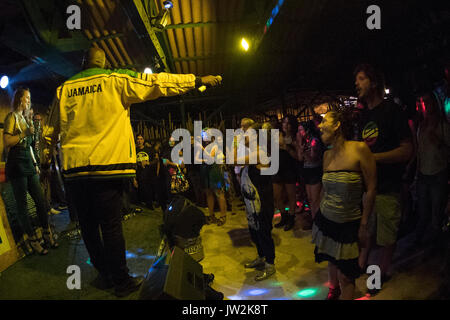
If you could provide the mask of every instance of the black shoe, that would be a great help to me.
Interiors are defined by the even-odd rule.
[[[258,275],[255,277],[255,281],[261,281],[266,279],[275,274],[276,270],[274,265],[266,263],[262,274]]]
[[[114,284],[111,277],[100,274],[98,274],[98,275],[90,284],[94,287],[100,290],[105,290],[112,289],[114,286]]]
[[[378,289],[374,288],[375,289],[368,289],[367,293],[370,294],[371,297],[376,296],[381,290],[382,289]]]
[[[378,294],[382,289],[385,283],[389,281],[391,278],[391,276],[385,275],[381,275],[381,288],[379,289],[373,288],[375,289],[368,289],[367,293],[368,293],[372,296],[374,296]]]
[[[245,264],[244,267],[247,268],[257,268],[265,265],[265,259],[259,257],[254,260],[250,262]]]
[[[137,291],[142,284],[145,278],[141,277],[130,277],[124,284],[118,285],[115,286],[115,295],[118,297],[125,297],[134,292]]]
[[[289,215],[286,220],[287,220],[287,221],[284,227],[284,231],[288,231],[292,229],[294,227],[295,223],[295,216],[293,215]]]
[[[204,278],[204,281],[206,285],[210,285],[213,281],[215,277],[214,278],[214,274],[203,274]]]
[[[208,300],[223,300],[224,298],[224,297],[223,293],[217,291],[212,288],[208,285],[205,289],[205,299]]]

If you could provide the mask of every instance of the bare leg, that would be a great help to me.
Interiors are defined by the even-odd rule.
[[[282,192],[283,190],[283,185],[278,183],[273,183],[273,184],[274,204],[277,210],[278,209],[282,214],[284,211]]]
[[[220,210],[221,212],[220,217],[226,217],[227,209],[227,205],[225,196],[225,192],[221,191],[219,196],[218,199]]]
[[[209,189],[206,189],[207,204],[208,206],[209,216],[212,217],[210,218],[215,217],[214,210],[215,199],[214,196],[213,191]]]
[[[338,275],[338,271],[337,266],[333,264],[330,262],[328,262],[328,272],[329,288],[334,289],[338,287],[339,286]]]
[[[380,264],[381,274],[384,275],[388,275],[390,270],[391,265],[394,252],[395,252],[396,244],[394,244],[382,248],[381,251],[381,259]]]
[[[340,271],[338,269],[338,277],[340,285],[341,291],[340,300],[352,300],[354,295],[355,283],[353,279],[350,279],[346,276]]]
[[[296,214],[295,213],[296,199],[295,184],[286,184],[285,187],[287,193],[288,199],[289,213],[292,215]]]

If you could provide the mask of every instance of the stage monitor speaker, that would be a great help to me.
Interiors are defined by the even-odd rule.
[[[140,295],[140,299],[147,300],[205,300],[205,284],[202,266],[181,248],[175,247],[171,254],[170,260],[168,265],[164,263],[161,259],[154,264],[150,269],[148,274],[141,288]]]
[[[168,241],[170,247],[177,246],[183,249],[196,261],[201,261],[204,257],[204,252],[200,235],[201,229],[206,222],[206,219],[203,211],[190,201],[184,197],[180,196],[176,196],[172,201],[164,213],[161,231]]]

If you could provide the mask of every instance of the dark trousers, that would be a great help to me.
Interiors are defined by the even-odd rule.
[[[161,207],[163,212],[164,211],[165,211],[170,199],[168,187],[167,177],[163,176],[160,176],[156,177],[152,177],[150,181],[151,181],[151,185],[153,190],[154,190],[154,194],[158,203]]]
[[[249,228],[251,239],[255,244],[258,252],[258,256],[262,258],[265,257],[267,263],[274,264],[275,256],[275,247],[273,239],[271,233],[272,229],[273,211],[265,210],[263,209],[260,214],[254,214],[254,218],[256,222],[256,228]]]
[[[125,181],[121,179],[100,181],[92,180],[83,180],[67,182],[67,187],[77,211],[82,237],[90,257],[92,263],[99,273],[105,276],[111,275],[115,284],[120,284],[126,281],[129,277],[125,254],[125,242],[122,229],[122,198]]]
[[[17,214],[18,220],[23,230],[27,235],[32,236],[35,234],[34,229],[31,224],[27,206],[27,190],[35,203],[36,207],[36,212],[40,226],[44,229],[48,229],[48,222],[47,207],[43,192],[40,184],[38,174],[33,174],[35,175],[16,178],[11,178],[10,180],[17,206]]]
[[[436,238],[441,234],[441,230],[445,214],[445,210],[447,203],[448,192],[447,189],[447,182],[448,178],[447,169],[435,175],[423,175],[419,173],[417,184],[418,204],[419,220],[416,227],[416,239],[420,241],[431,221],[431,225],[434,239]]]
[[[148,178],[144,177],[137,176],[138,188],[138,197],[139,201],[144,203],[148,207],[152,207],[153,199],[154,201],[153,196],[152,185]]]

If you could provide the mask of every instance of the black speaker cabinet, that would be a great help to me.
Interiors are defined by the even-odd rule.
[[[205,300],[205,286],[202,266],[192,258],[182,249],[175,247],[171,254],[169,252],[170,257],[168,265],[161,261],[156,262],[150,269],[148,274],[141,288],[140,295],[140,299],[147,300]]]

